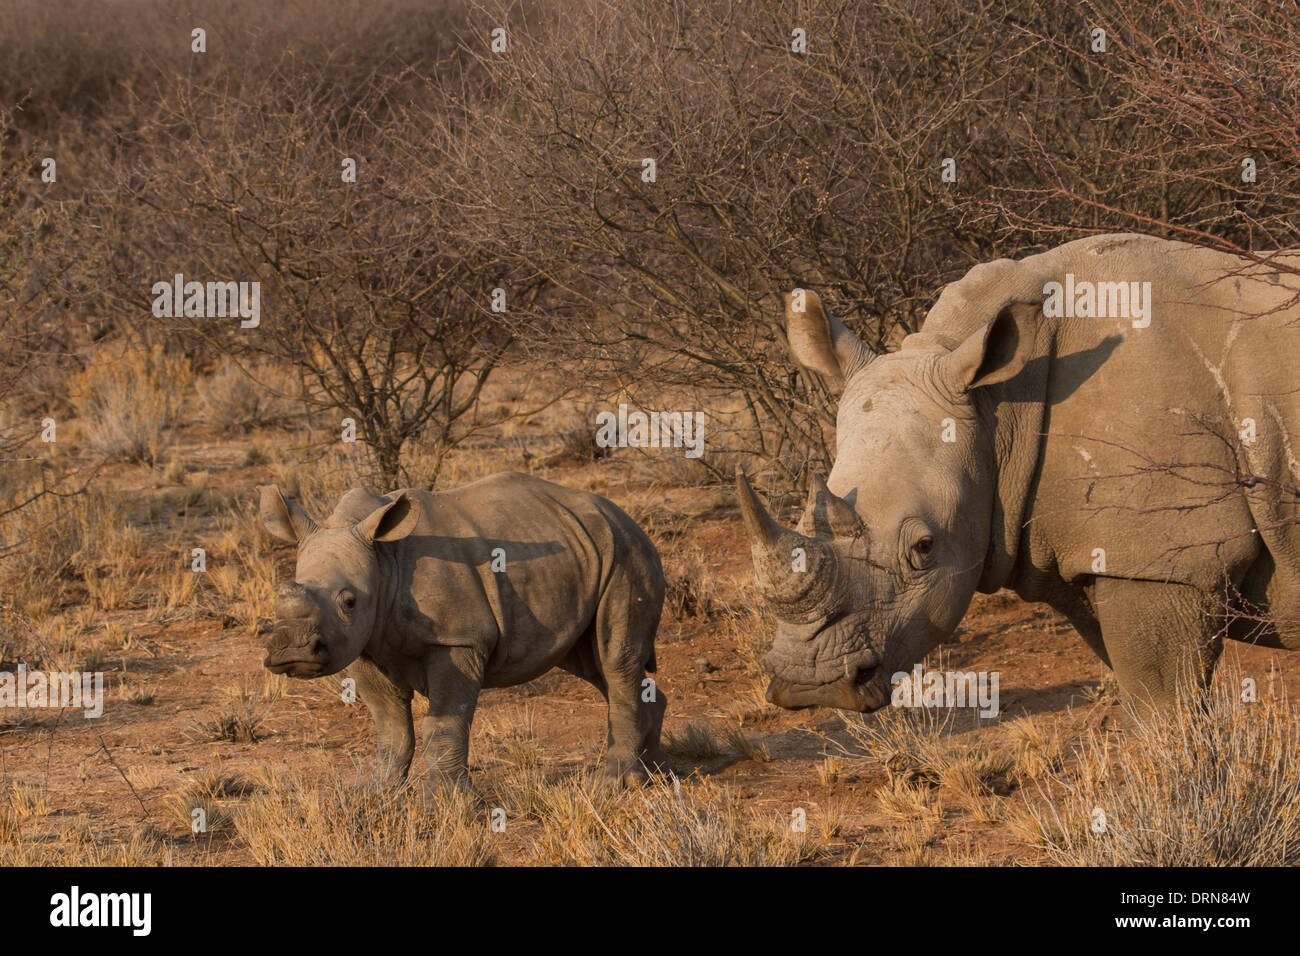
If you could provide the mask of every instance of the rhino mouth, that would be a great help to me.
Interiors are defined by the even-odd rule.
[[[277,626],[266,643],[267,655],[262,665],[273,673],[299,677],[310,677],[319,676],[326,671],[329,660],[329,651],[323,639],[308,625],[295,623]]]
[[[801,683],[776,675],[772,676],[766,694],[767,701],[786,709],[797,710],[820,706],[861,713],[872,712],[885,706],[890,700],[890,691],[881,666],[869,666],[831,682],[818,684]]]
[[[868,623],[865,615],[848,615],[830,623],[818,622],[810,625],[779,628],[776,639],[763,664],[771,680],[765,695],[768,701],[784,708],[794,710],[822,706],[857,712],[873,712],[889,702],[890,686],[883,672],[882,656],[872,645]],[[818,652],[830,648],[840,649],[834,656],[818,657]]]

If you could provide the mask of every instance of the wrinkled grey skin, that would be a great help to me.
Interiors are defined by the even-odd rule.
[[[656,687],[642,685],[655,666],[654,644],[665,588],[658,552],[642,530],[611,501],[522,474],[501,473],[449,492],[404,489],[382,497],[359,488],[349,491],[321,527],[274,486],[261,487],[261,520],[272,534],[299,546],[295,579],[280,586],[265,666],[273,672],[309,679],[348,670],[376,723],[380,772],[391,785],[405,780],[415,749],[410,700],[415,691],[429,698],[423,753],[433,783],[469,787],[467,762],[470,727],[480,688],[525,684],[557,666],[595,685],[608,702],[607,774],[626,783],[639,782],[660,758],[659,739],[667,697]],[[505,570],[492,571],[493,551],[504,552]]]
[[[1300,483],[1300,468],[1289,437],[1300,425],[1300,342],[1295,277],[1268,267],[1167,240],[1123,235],[1086,238],[1022,260],[987,262],[945,288],[921,329],[890,354],[875,356],[809,292],[802,312],[787,295],[787,333],[792,354],[803,366],[841,385],[835,464],[826,484],[816,480],[797,532],[774,523],[740,473],[737,482],[760,588],[780,623],[765,665],[771,675],[768,699],[788,708],[822,705],[867,712],[889,703],[892,674],[907,671],[955,630],[975,593],[1006,589],[1059,610],[1114,673],[1125,694],[1146,714],[1209,682],[1225,636],[1277,648],[1300,649],[1300,534],[1296,503],[1267,482]],[[1045,283],[1065,281],[1066,273],[1087,282],[1150,281],[1153,306],[1149,327],[1134,327],[1133,317],[1052,317],[1044,314]],[[1250,445],[1235,440],[1247,418],[1259,433]],[[806,551],[807,572],[791,570],[795,548]],[[1239,473],[1266,480],[1236,483]]]

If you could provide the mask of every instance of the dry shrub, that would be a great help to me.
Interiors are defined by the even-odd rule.
[[[709,570],[698,548],[675,549],[667,557],[665,571],[666,586],[665,609],[677,620],[712,618],[726,611],[726,605],[720,600],[715,575]]]
[[[660,778],[643,790],[621,792],[599,784],[589,778],[551,787],[543,795],[543,831],[534,848],[537,863],[583,866],[787,866],[813,862],[824,853],[822,842],[805,832],[793,833],[787,823],[775,815],[766,819],[756,812],[743,809],[730,791],[709,781],[686,785],[674,778]]]
[[[291,398],[297,393],[297,384],[289,374],[279,367],[268,363],[250,366],[246,373],[234,360],[226,359],[211,375],[196,379],[195,386],[199,401],[199,411],[203,421],[229,431],[245,432],[253,428],[279,423],[291,419],[301,406]]]
[[[318,784],[295,778],[280,791],[257,797],[235,815],[235,824],[239,837],[260,865],[315,866],[492,866],[496,858],[485,816],[474,809],[471,799],[455,790],[429,796],[427,804],[412,787],[396,791],[353,787],[333,776]]]
[[[170,441],[170,431],[181,420],[187,395],[193,380],[193,372],[188,358],[168,354],[159,344],[149,349],[124,349],[114,356],[112,347],[102,347],[83,370],[69,378],[69,399],[81,421],[83,442],[96,453],[126,461],[156,463]]]
[[[1078,768],[1047,775],[1037,786],[1041,801],[1026,805],[1015,822],[1026,841],[1056,864],[1091,866],[1275,866],[1300,864],[1300,721],[1285,698],[1243,703],[1233,688],[1241,683],[1225,673],[1205,697],[1181,702],[1149,723],[1130,722],[1132,728],[1114,743],[1092,733],[1078,750]],[[1104,833],[1092,832],[1099,810],[1104,816]]]
[[[584,416],[575,412],[559,431],[559,450],[545,461],[545,465],[552,466],[565,463],[581,465],[591,464],[609,456],[613,451],[612,447],[602,447],[596,442],[597,428],[595,421],[596,410],[593,406]]]

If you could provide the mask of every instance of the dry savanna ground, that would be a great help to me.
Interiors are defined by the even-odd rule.
[[[192,376],[177,366],[164,377],[135,376],[111,408],[70,391],[81,418],[63,423],[47,458],[6,471],[8,501],[39,484],[42,469],[99,466],[80,495],[47,497],[7,518],[6,539],[26,544],[0,564],[4,602],[0,667],[103,671],[107,704],[100,720],[70,710],[0,710],[0,864],[852,864],[1294,863],[1300,844],[1300,733],[1286,693],[1296,698],[1300,656],[1229,646],[1208,708],[1184,708],[1158,729],[1139,730],[1127,723],[1105,670],[1060,617],[1005,593],[978,597],[956,638],[928,666],[1000,673],[1001,715],[984,721],[956,711],[898,709],[861,718],[821,709],[788,713],[765,703],[761,659],[773,625],[756,603],[743,533],[731,490],[669,449],[591,455],[586,410],[561,405],[509,420],[452,453],[439,482],[451,487],[500,470],[519,470],[611,497],[645,526],[662,553],[670,585],[656,676],[671,699],[665,727],[676,771],[641,791],[604,789],[594,774],[604,745],[604,704],[589,686],[557,670],[525,686],[484,692],[474,727],[470,765],[485,805],[377,791],[368,773],[374,733],[363,705],[343,702],[337,677],[307,683],[264,672],[258,623],[270,616],[274,585],[292,574],[293,550],[265,535],[256,518],[253,486],[274,481],[321,514],[361,473],[359,450],[331,438],[335,425],[279,414],[230,373]],[[132,414],[170,402],[195,402],[200,415],[147,433],[155,445],[134,464],[100,453],[109,435],[131,430]],[[487,407],[527,406],[528,376],[512,367],[488,386]],[[1259,700],[1240,701],[1242,679],[1254,679]],[[207,572],[190,570],[195,547],[207,550]]]

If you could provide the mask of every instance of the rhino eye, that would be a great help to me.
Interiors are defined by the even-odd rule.
[[[923,570],[928,566],[933,556],[934,545],[933,537],[926,535],[916,541],[912,546],[909,556],[909,562],[914,570]]]
[[[356,598],[352,591],[346,590],[342,590],[339,594],[337,599],[340,607],[345,611],[350,612],[355,608],[356,602]]]

